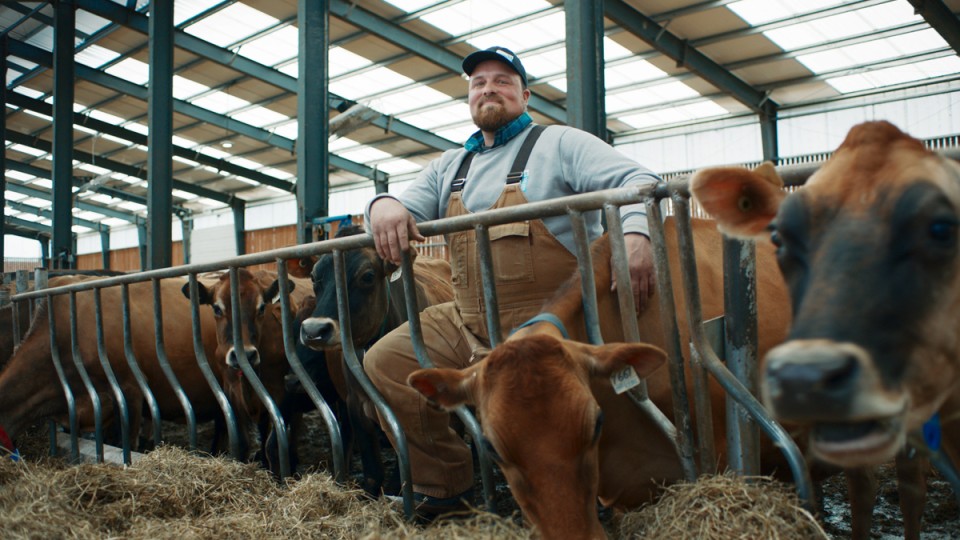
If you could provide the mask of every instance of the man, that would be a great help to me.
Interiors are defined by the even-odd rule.
[[[416,181],[398,198],[379,194],[367,207],[366,220],[380,257],[398,264],[411,240],[424,240],[416,225],[420,222],[609,188],[656,182],[658,178],[591,134],[564,126],[535,126],[526,110],[530,95],[525,70],[518,56],[504,47],[492,47],[466,56],[462,70],[469,78],[469,104],[473,120],[479,129],[461,149],[451,150],[429,164]],[[430,517],[461,508],[472,492],[473,468],[470,450],[449,426],[449,415],[429,405],[418,392],[406,384],[407,375],[419,368],[406,324],[379,340],[364,357],[365,371],[393,409],[407,436],[418,514]],[[539,312],[544,301],[577,269],[573,233],[566,215],[490,228],[490,234],[503,335]],[[475,359],[478,350],[489,345],[475,233],[470,231],[448,235],[448,244],[456,301],[426,309],[420,318],[429,358],[439,367],[465,368]],[[635,303],[642,311],[654,288],[653,258],[642,204],[621,208]],[[586,213],[591,241],[601,233],[600,211]]]

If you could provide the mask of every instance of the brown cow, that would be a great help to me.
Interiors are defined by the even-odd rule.
[[[635,508],[653,499],[664,483],[682,479],[681,465],[670,440],[627,397],[615,395],[606,373],[631,358],[641,376],[647,375],[649,396],[664,413],[672,414],[669,374],[667,369],[651,370],[661,362],[663,353],[655,349],[665,344],[657,300],[638,319],[641,331],[653,347],[639,344],[592,347],[576,343],[588,341],[584,328],[579,275],[575,275],[543,309],[557,316],[570,335],[570,340],[559,339],[561,333],[549,322],[540,322],[519,330],[482,361],[464,370],[419,370],[408,381],[429,399],[447,408],[466,402],[477,407],[485,436],[496,454],[522,512],[546,538],[603,537],[595,506],[596,495],[606,507]],[[773,266],[773,250],[759,248],[757,265],[760,350],[765,351],[783,339],[789,320],[786,291]],[[704,317],[710,318],[723,314],[721,238],[710,221],[692,221]],[[611,288],[610,245],[606,236],[591,246],[602,335],[607,344],[623,341],[618,302]],[[678,250],[673,219],[665,223],[683,344],[689,341],[677,272]],[[711,389],[716,448],[725,451],[723,391],[714,384]],[[776,450],[766,464],[779,463]],[[772,445],[765,445],[766,457],[771,455]]]
[[[48,305],[45,301],[37,311],[33,323],[0,376],[0,425],[14,439],[26,426],[48,416],[64,423],[68,413],[65,396],[51,359]],[[179,314],[163,317],[163,330],[166,356],[193,407],[198,422],[223,415],[197,365],[192,338],[192,326],[188,303],[180,292],[184,279],[166,279],[160,281],[162,307],[165,314]],[[129,285],[131,328],[134,354],[158,402],[162,419],[167,420],[182,419],[185,413],[158,364],[155,344],[152,282]],[[102,289],[103,329],[107,355],[128,403],[133,433],[138,433],[144,398],[128,366],[124,351],[120,286]],[[112,420],[117,410],[115,400],[100,363],[97,347],[93,291],[77,292],[77,324],[80,355],[98,393],[107,424]],[[59,355],[76,400],[80,430],[90,431],[93,427],[92,403],[73,364],[69,320],[69,295],[57,295],[53,303]],[[207,357],[213,359],[216,344],[213,317],[208,313],[201,312],[202,339]],[[75,276],[50,278],[49,287],[66,285],[95,278]],[[215,372],[221,372],[221,362],[210,362]]]
[[[901,452],[909,434],[914,433],[939,410],[944,425],[928,424],[942,430],[944,451],[955,464],[960,456],[960,346],[955,339],[960,313],[956,292],[960,281],[957,232],[960,203],[960,166],[935,154],[888,122],[869,122],[854,127],[832,157],[794,194],[786,196],[772,165],[753,171],[730,168],[708,169],[697,174],[690,185],[695,196],[729,234],[744,237],[768,236],[777,247],[779,264],[791,292],[795,320],[787,342],[766,354],[762,385],[765,403],[781,421],[810,426],[809,447],[818,459],[848,467],[871,467],[897,456],[898,473],[911,498],[902,502],[907,538],[918,538],[925,482],[917,477],[924,465],[905,459]]]

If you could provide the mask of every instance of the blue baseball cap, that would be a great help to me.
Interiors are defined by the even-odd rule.
[[[520,76],[524,87],[528,87],[526,72],[518,56],[507,48],[499,46],[494,46],[484,50],[477,51],[469,55],[464,59],[462,64],[463,70],[466,75],[470,76],[478,64],[484,61],[491,60],[497,60],[506,64],[516,71]]]

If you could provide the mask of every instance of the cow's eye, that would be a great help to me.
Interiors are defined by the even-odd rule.
[[[368,286],[372,286],[376,278],[375,272],[371,270],[371,271],[364,272],[361,276],[360,281],[362,285]]]
[[[937,243],[950,244],[955,243],[958,225],[956,221],[944,219],[938,219],[929,224],[928,232],[929,238]]]
[[[215,317],[219,317],[218,318],[223,316],[223,312],[222,308],[218,305],[214,305],[212,306],[213,312]]]

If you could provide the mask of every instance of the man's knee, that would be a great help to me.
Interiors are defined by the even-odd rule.
[[[364,371],[377,388],[382,390],[385,384],[406,384],[406,378],[412,370],[407,367],[401,354],[397,354],[386,347],[375,346],[364,355],[363,365]]]

